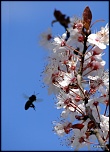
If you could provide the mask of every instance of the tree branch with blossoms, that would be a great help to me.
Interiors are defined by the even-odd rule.
[[[49,94],[54,93],[57,99],[56,106],[57,109],[62,109],[60,117],[60,122],[53,122],[54,128],[55,133],[62,137],[63,136],[68,135],[67,140],[67,144],[77,150],[84,146],[88,146],[92,144],[99,145],[105,152],[105,150],[109,151],[108,143],[109,139],[108,135],[109,133],[109,116],[107,115],[107,111],[109,104],[109,71],[104,69],[106,62],[102,59],[103,53],[109,43],[109,27],[107,23],[105,27],[101,27],[101,30],[96,33],[92,33],[92,28],[93,24],[91,24],[92,20],[92,13],[88,5],[83,12],[82,19],[75,17],[70,18],[63,14],[59,11],[55,9],[54,16],[57,20],[52,21],[52,26],[54,22],[58,22],[65,28],[65,32],[62,36],[54,37],[53,38],[51,28],[46,33],[42,33],[41,38],[40,44],[49,50],[50,56],[48,62],[44,71],[44,81],[48,88]],[[104,115],[100,113],[101,104],[105,107]],[[93,142],[96,138],[98,143],[91,142]],[[99,20],[95,22],[103,21],[104,20]],[[77,123],[73,123],[77,121]]]

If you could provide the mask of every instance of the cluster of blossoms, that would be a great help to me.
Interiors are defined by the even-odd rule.
[[[102,148],[108,149],[106,145],[109,139],[109,114],[107,113],[109,104],[109,71],[104,69],[106,62],[102,58],[104,51],[109,43],[109,28],[107,23],[105,27],[101,27],[101,30],[91,35],[90,19],[88,23],[84,18],[84,12],[83,14],[83,19],[78,18],[76,17],[70,18],[70,27],[68,27],[65,33],[62,36],[54,37],[53,38],[51,29],[48,29],[47,32],[42,34],[41,45],[45,46],[49,51],[50,55],[48,61],[48,63],[45,69],[44,74],[45,75],[44,80],[45,84],[47,84],[49,93],[50,94],[54,93],[56,95],[57,101],[55,104],[57,109],[62,109],[61,116],[60,114],[61,121],[57,122],[55,121],[53,122],[54,126],[54,130],[57,135],[61,137],[68,135],[67,140],[68,145],[74,148],[77,150],[83,146],[88,146],[91,144],[95,144],[90,140],[98,139],[100,145],[103,144]],[[91,13],[88,6],[85,11],[88,16],[88,20],[90,17],[90,13]],[[103,111],[101,115],[101,105],[103,105]],[[104,141],[100,143],[100,138]],[[69,36],[67,37],[68,32]],[[100,137],[97,135],[100,134]]]

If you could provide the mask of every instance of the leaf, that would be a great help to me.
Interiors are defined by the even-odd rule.
[[[91,24],[92,17],[92,13],[89,7],[87,6],[84,11],[83,14],[83,21],[84,27],[87,31],[88,30]]]

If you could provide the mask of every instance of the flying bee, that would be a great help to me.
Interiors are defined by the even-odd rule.
[[[33,95],[29,97],[29,99],[25,104],[25,110],[28,110],[30,106],[31,107],[35,110],[35,104],[34,106],[33,102],[36,101],[36,97],[37,96]]]
[[[30,107],[34,109],[35,111],[35,105],[32,103],[37,100],[37,101],[41,101],[43,100],[39,98],[38,100],[36,97],[36,95],[30,95],[32,96],[28,97],[28,100],[25,104],[25,108],[24,106],[25,110],[28,110]],[[26,94],[25,97],[27,98]]]

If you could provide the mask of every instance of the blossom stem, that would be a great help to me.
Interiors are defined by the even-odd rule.
[[[74,48],[66,44],[66,46],[70,49],[71,49],[76,52],[80,54],[82,57],[82,53]]]
[[[99,111],[97,107],[96,105],[96,107],[97,111],[100,122],[101,122]]]
[[[81,96],[72,90],[71,89],[69,90],[78,96],[82,99],[83,99]],[[73,95],[72,94],[72,96],[73,96]]]
[[[104,111],[104,117],[106,114],[108,105],[106,103],[105,113]]]
[[[89,52],[91,52],[95,45],[94,45],[89,49],[91,50],[88,50],[85,54],[85,55]]]
[[[85,116],[84,111],[83,113],[82,109],[79,108],[76,104],[72,103],[70,105],[78,111],[84,116]],[[73,105],[72,106],[72,104],[73,104]],[[81,110],[81,111],[80,112],[80,110]]]
[[[93,68],[92,70],[82,76],[85,76],[93,71]]]
[[[97,20],[91,24],[93,25],[90,26],[90,28],[96,23],[102,21],[106,21],[102,19],[99,20]]]
[[[83,61],[86,61],[92,57],[91,55],[90,57],[89,57]]]

